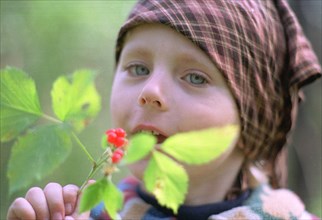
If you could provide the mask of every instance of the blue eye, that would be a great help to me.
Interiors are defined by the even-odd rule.
[[[195,73],[192,73],[187,75],[183,78],[187,81],[192,84],[200,86],[199,85],[207,84],[208,82],[206,78],[199,74]]]
[[[144,67],[146,66],[136,64],[134,65],[133,65],[129,67],[129,71],[132,75],[137,76],[144,76],[149,74],[150,73],[148,69],[149,68]]]

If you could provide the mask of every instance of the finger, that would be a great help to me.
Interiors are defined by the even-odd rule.
[[[36,219],[36,214],[33,208],[29,202],[26,199],[22,198],[17,198],[11,205],[9,208],[7,215],[7,219],[10,220],[31,219]]]
[[[75,220],[79,220],[90,219],[90,211],[86,211],[88,212],[84,212],[80,214],[76,215],[74,214],[73,216]]]
[[[70,184],[63,187],[63,197],[65,208],[65,215],[70,215],[73,213],[76,206],[78,196],[78,192],[79,188],[75,185]]]
[[[44,189],[44,193],[46,197],[47,202],[49,209],[51,219],[56,220],[62,220],[65,215],[64,204],[63,197],[62,188],[59,184],[55,183],[48,183]]]
[[[30,203],[34,210],[36,214],[36,218],[39,219],[49,219],[49,212],[47,204],[46,198],[42,189],[38,187],[34,187],[29,190],[28,191],[25,198]]]

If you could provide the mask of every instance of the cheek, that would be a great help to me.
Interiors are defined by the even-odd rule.
[[[181,116],[182,116],[181,121],[181,130],[185,131],[186,130],[195,130],[213,127],[223,126],[231,124],[239,124],[238,116],[238,112],[235,107],[234,103],[220,99],[215,100],[217,101],[197,102],[194,103],[193,108],[188,106],[184,107]]]
[[[126,120],[127,110],[131,108],[128,105],[128,98],[124,91],[124,90],[121,85],[116,81],[114,81],[111,95],[110,104],[111,119],[114,127],[120,127],[124,128],[124,120]]]

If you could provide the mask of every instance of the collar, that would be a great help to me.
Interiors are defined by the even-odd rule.
[[[161,205],[157,202],[156,198],[148,194],[142,190],[140,186],[137,186],[136,191],[139,197],[148,204],[149,204],[159,211],[165,214],[170,217],[171,216],[175,216],[178,220],[185,219],[194,220],[207,219],[211,215],[218,214],[231,209],[242,205],[245,200],[250,196],[251,190],[248,190],[242,193],[236,198],[232,200],[228,200],[220,202],[195,206],[181,205],[178,210],[178,214],[174,214],[172,210]]]

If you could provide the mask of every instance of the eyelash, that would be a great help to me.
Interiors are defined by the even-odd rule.
[[[125,69],[130,75],[135,76],[145,76],[150,74],[150,72],[148,68],[141,64],[132,64],[128,65]],[[139,74],[136,72],[138,67],[139,67],[143,68],[142,67],[146,70],[149,71],[145,74]]]
[[[204,85],[209,83],[209,81],[202,75],[198,73],[190,73],[183,77],[184,80],[191,84],[195,86],[204,86]],[[201,78],[201,81],[203,82],[199,83],[194,83],[191,81],[191,77],[193,76],[197,76],[195,77]]]
[[[193,72],[194,73],[190,73],[184,76],[182,79],[188,82],[188,83],[198,87],[204,86],[204,85],[209,83],[209,81],[201,74]],[[150,72],[148,68],[144,65],[140,64],[133,63],[135,64],[132,64],[128,65],[125,69],[130,75],[138,77],[139,76],[145,76],[150,74]],[[139,74],[134,71],[137,71],[138,66],[139,67],[143,68],[142,67],[149,72],[145,73],[147,74]],[[194,83],[191,81],[191,77],[194,76],[201,78],[201,81],[203,82],[198,83]]]

